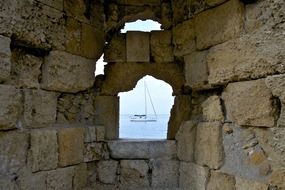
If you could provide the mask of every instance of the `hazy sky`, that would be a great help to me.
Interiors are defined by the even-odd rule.
[[[155,79],[155,77],[147,76],[140,80],[139,80],[134,90],[127,92],[121,93],[119,94],[120,98],[120,114],[144,114],[144,80],[145,80],[151,95],[152,100],[157,114],[169,114],[174,101],[174,97],[172,95],[172,90],[171,86],[163,81]],[[125,28],[120,31],[124,33],[127,31],[143,31],[148,32],[152,30],[160,30],[160,24],[151,20],[143,21],[138,20],[138,21],[131,23],[126,23]],[[106,63],[103,62],[103,55],[98,61],[96,66],[96,70],[95,75],[103,74],[104,66]],[[153,114],[153,111],[148,97],[147,100],[148,114]]]

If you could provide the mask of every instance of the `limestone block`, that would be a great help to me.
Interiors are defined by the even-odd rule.
[[[17,85],[15,86],[30,88],[39,88],[39,80],[41,73],[41,68],[43,61],[43,59],[30,54],[27,54],[20,50],[16,50],[12,52],[12,62],[11,77],[12,81],[11,83]]]
[[[105,127],[103,126],[96,126],[96,137],[97,141],[104,141],[105,137]]]
[[[84,0],[63,0],[63,8],[67,15],[75,18],[75,19],[85,23],[89,21],[88,20],[85,16],[84,14],[86,9],[87,8],[85,3]]]
[[[205,51],[197,52],[196,51],[192,53],[184,57],[185,66],[184,64],[185,71],[186,85],[190,86],[192,89],[196,90],[208,88],[208,74],[207,61],[207,57],[208,51]]]
[[[26,158],[28,146],[28,135],[24,133],[17,132],[11,131],[13,132],[0,132],[0,175],[11,175],[15,173],[25,165],[26,163],[27,158]]]
[[[67,168],[62,168],[54,170],[48,172],[47,177],[46,184],[47,182],[47,190],[71,190],[72,188],[72,182],[74,174],[74,167],[65,167]]]
[[[118,162],[113,160],[109,160],[107,161],[100,161],[97,165],[97,169],[99,181],[105,184],[113,184],[117,183],[117,176]]]
[[[61,11],[63,11],[63,0],[36,0],[42,3],[52,7]]]
[[[87,164],[85,163],[81,163],[83,164],[80,164],[74,167],[74,172],[73,185],[73,189],[76,190],[81,190],[85,188],[87,184],[88,173],[87,170]]]
[[[151,56],[155,63],[156,62],[173,62],[174,60],[172,42],[172,32],[170,31],[164,30],[166,31],[152,31],[151,33],[150,42]]]
[[[35,90],[25,89],[24,92],[24,123],[25,127],[30,128],[35,128],[46,127],[54,123],[55,123],[56,119],[57,99],[57,93],[40,90]]]
[[[15,180],[11,179],[8,177],[4,176],[0,176],[0,184],[1,190],[18,190],[17,185]]]
[[[148,175],[149,167],[145,160],[122,160],[120,163],[120,186],[128,188],[146,188],[150,186],[150,183],[148,179]]]
[[[210,7],[215,6],[216,6],[223,3],[224,2],[228,0],[206,0],[207,5],[212,6]]]
[[[59,156],[59,165],[61,166],[65,166],[77,164],[82,162],[83,161],[83,157],[84,143],[83,145],[84,139],[84,128],[74,127],[72,128],[60,128],[58,131],[58,136]]]
[[[285,75],[273,75],[275,76],[270,76],[266,78],[265,82],[267,87],[271,90],[272,94],[280,99],[281,103],[281,109],[279,118],[277,123],[278,125],[279,126],[284,127],[285,125],[285,81]]]
[[[88,59],[60,51],[51,51],[49,56],[45,57],[42,73],[42,88],[49,90],[64,92],[69,92],[74,93],[85,90],[93,86],[95,78],[94,74],[95,68],[95,60]]]
[[[193,20],[188,20],[174,27],[173,32],[174,53],[175,56],[180,57],[181,57],[195,51],[196,49],[195,34],[195,30],[194,25],[195,27]]]
[[[284,45],[285,47],[284,37],[279,33],[272,33],[268,34],[264,32],[259,32],[254,35],[246,35],[240,38],[233,40],[227,42],[216,46],[211,48],[209,52],[207,62],[209,70],[209,83],[214,85],[218,85],[225,84],[232,81],[247,80],[262,78],[275,73],[285,73],[285,63],[283,58],[284,56]]]
[[[10,76],[11,68],[11,63],[10,59],[11,55],[10,45],[11,41],[10,38],[0,35],[0,82],[6,81]]]
[[[173,188],[178,187],[178,183],[179,163],[178,161],[171,160],[167,161],[161,160],[154,160],[152,164],[153,164],[152,177],[152,187],[159,188]]]
[[[244,179],[237,177],[236,178],[236,190],[249,190],[247,189],[254,190],[268,190],[268,185],[263,183],[258,182],[245,179]]]
[[[223,94],[222,97],[225,102],[226,111],[228,119],[240,125],[248,126],[265,127],[273,127],[275,123],[275,116],[274,118],[275,111],[272,100],[272,95],[269,89],[266,87],[264,78],[259,80],[242,82],[232,83],[228,85]]]
[[[154,5],[159,6],[160,4],[160,0],[146,0],[143,2],[139,0],[118,0],[117,3],[121,5],[131,5],[138,6],[151,5],[156,6]]]
[[[119,140],[115,141],[109,141],[108,143],[108,147],[110,151],[111,158],[128,159],[164,159],[169,159],[176,158],[176,145],[175,141],[134,141],[122,140]]]
[[[149,33],[143,32],[137,32],[129,31],[131,32],[127,32],[126,42],[127,56],[127,62],[150,62],[150,38]]]
[[[95,135],[97,135],[96,131],[97,127],[95,126],[86,126],[88,127],[83,127],[85,128],[84,137],[84,143],[88,143],[95,142],[97,140],[97,136]]]
[[[284,178],[285,174],[285,169],[278,169],[280,170],[273,171],[271,176],[270,179],[270,184],[275,185],[279,187],[285,188],[285,179],[284,181],[285,177]]]
[[[193,161],[194,157],[194,150],[196,131],[196,124],[192,121],[187,121],[181,124],[178,132],[177,133],[175,138],[177,142],[177,155],[179,160],[186,161]]]
[[[226,41],[238,36],[242,33],[244,24],[243,22],[244,8],[242,3],[238,0],[230,0],[222,5],[212,9],[203,12],[199,14],[195,17],[195,27],[197,38],[197,48],[201,50]]]
[[[229,175],[227,174],[214,171],[211,171],[211,176],[207,186],[207,190],[222,190],[220,189],[229,190],[235,190],[235,180],[234,176]]]
[[[82,49],[81,50],[82,34],[82,23],[72,17],[66,17],[65,32],[66,34],[65,39],[66,37],[65,44],[65,50],[70,53],[76,55],[80,54]]]
[[[106,156],[106,152],[105,151],[102,143],[87,143],[85,144],[84,153],[84,162],[88,162],[93,161],[100,160]]]
[[[46,182],[47,176],[47,172],[40,172],[34,173],[28,172],[24,172],[24,173],[20,175],[17,181],[19,185],[18,185],[20,188],[20,190],[37,190],[41,189],[46,190],[47,187]]]
[[[22,108],[22,96],[19,90],[12,86],[4,85],[0,85],[0,100],[1,104],[0,111],[0,130],[7,130],[16,128],[18,124],[17,124]]]
[[[30,139],[31,137],[30,160],[33,173],[34,172],[45,170],[51,170],[56,168],[57,167],[58,159],[58,149],[57,138],[57,134],[56,130],[32,130]]]
[[[189,190],[193,188],[193,190],[205,190],[206,188],[207,183],[209,174],[209,169],[205,167],[200,166],[192,163],[182,162],[180,164],[180,169],[179,187],[185,190]]]
[[[117,139],[119,135],[119,98],[116,96],[96,96],[94,101],[95,113],[95,124],[99,126],[100,125],[105,127],[97,128],[98,136],[99,134],[101,139],[97,139],[98,141],[103,140],[102,137],[103,133],[105,133],[105,139]]]
[[[202,103],[203,119],[206,121],[219,121],[223,122],[224,120],[224,118],[222,108],[221,101],[219,96],[214,95],[209,97]]]
[[[104,50],[104,61],[107,62],[125,62],[126,60],[126,35],[124,34],[120,34],[113,36],[113,37],[110,43],[107,44]]]
[[[211,168],[217,169],[221,167],[222,166],[224,157],[223,156],[223,148],[222,127],[220,123],[221,122],[203,122],[198,124],[197,128],[197,132],[195,148],[195,161],[200,165],[205,165]]]
[[[179,128],[183,122],[189,120],[191,111],[192,111],[190,107],[191,103],[191,96],[185,95],[178,95],[180,96],[176,96],[174,100],[174,104],[171,110],[171,115],[168,124],[168,131],[167,138],[170,139],[174,139],[176,134],[179,129]],[[185,106],[185,105],[189,105],[190,106]]]

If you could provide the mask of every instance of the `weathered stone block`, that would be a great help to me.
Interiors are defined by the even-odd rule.
[[[46,182],[47,176],[47,172],[40,172],[34,173],[26,172],[22,174],[21,174],[18,179],[17,181],[18,185],[20,188],[20,190],[37,190],[41,189],[46,190],[47,186]]]
[[[119,135],[119,98],[115,96],[96,96],[94,101],[95,113],[95,124],[105,126],[100,128],[97,128],[98,135],[100,135],[100,139],[97,139],[98,141],[103,140],[102,136],[105,132],[105,139],[117,139]]]
[[[188,20],[174,27],[173,32],[174,53],[175,56],[180,57],[181,57],[195,51],[196,49],[195,34],[195,30],[194,25],[195,27],[193,20]]]
[[[26,158],[28,146],[28,135],[24,133],[16,132],[0,132],[0,175],[11,175],[15,173],[20,169],[25,166],[27,158]]]
[[[18,51],[14,50],[16,51],[11,52],[13,53],[11,74],[11,79],[12,79],[11,83],[17,85],[15,86],[30,88],[39,88],[39,80],[41,73],[41,67],[43,62],[43,58],[37,57],[33,55],[27,54],[20,50]]]
[[[89,88],[93,85],[95,78],[94,74],[96,61],[88,59],[60,51],[52,51],[45,59],[42,72],[43,72],[42,77],[42,86],[44,89],[63,92],[71,92],[73,93],[85,90]]]
[[[151,33],[150,42],[151,56],[155,63],[156,62],[173,62],[174,60],[173,50],[172,43],[172,33],[173,32],[165,30],[167,31],[152,31]]]
[[[10,38],[6,37],[0,35],[0,82],[5,81],[10,77],[11,67],[11,63],[10,59],[11,55],[10,45],[11,41]]]
[[[214,95],[209,97],[202,103],[203,119],[206,121],[219,121],[223,122],[224,120],[224,118],[222,108],[221,101],[219,96]]]
[[[272,100],[272,95],[269,89],[266,87],[264,78],[259,80],[233,83],[228,85],[223,94],[222,97],[224,100],[228,119],[240,125],[248,126],[265,127],[273,127],[275,123],[275,116],[274,118],[275,111]]]
[[[150,62],[150,38],[149,33],[143,32],[127,32],[126,44],[127,54],[127,62]]]
[[[47,175],[47,179],[46,182],[47,186],[47,190],[71,190],[72,188],[72,184],[74,173],[74,167],[69,167],[65,168],[61,168],[56,170],[49,171]]]
[[[15,180],[11,179],[8,177],[4,176],[0,176],[0,184],[1,190],[18,190],[17,185]]]
[[[120,34],[115,36],[114,36],[111,41],[106,47],[104,50],[104,61],[107,62],[125,62],[126,60],[126,35],[124,34]]]
[[[209,70],[209,83],[213,85],[218,85],[225,84],[232,81],[246,80],[246,79],[250,80],[255,79],[266,77],[268,75],[276,73],[285,73],[285,63],[283,58],[281,58],[285,56],[283,47],[285,46],[284,37],[277,33],[268,34],[262,31],[253,35],[244,35],[243,37],[233,40],[227,42],[213,47],[209,51],[208,58],[207,62]]]
[[[77,164],[83,162],[84,138],[84,128],[75,127],[73,128],[60,128],[58,131],[58,136],[59,156],[59,165],[61,166],[65,166]]]
[[[31,140],[30,156],[30,160],[33,173],[39,171],[44,170],[51,170],[56,168],[57,167],[58,159],[58,149],[57,138],[57,134],[56,130],[33,130],[31,133],[30,142]]]
[[[212,6],[210,7],[216,6],[223,3],[224,2],[228,0],[206,0],[207,5]]]
[[[85,16],[84,14],[86,9],[86,5],[84,1],[85,0],[63,0],[63,8],[67,15],[73,17],[78,20],[82,22],[88,22],[88,20]]]
[[[117,176],[118,162],[113,160],[108,160],[110,161],[100,161],[97,166],[98,176],[100,182],[107,184],[116,184],[117,182]]]
[[[120,163],[120,186],[128,188],[146,188],[150,186],[150,183],[148,179],[148,175],[149,167],[145,160],[122,160]]]
[[[96,137],[97,141],[104,141],[105,139],[105,135],[106,131],[105,133],[105,128],[106,127],[102,126],[98,125],[100,126],[96,126]]]
[[[42,3],[52,7],[61,11],[63,11],[63,0],[36,0]]]
[[[136,6],[149,5],[155,5],[159,6],[160,4],[160,0],[147,0],[143,2],[139,0],[118,0],[117,3],[123,5],[132,5]]]
[[[194,157],[194,150],[196,131],[196,124],[192,121],[187,121],[183,123],[182,124],[178,132],[177,133],[175,138],[177,142],[177,155],[179,160],[186,161],[193,161]]]
[[[191,88],[195,90],[195,89],[199,90],[200,89],[204,89],[209,87],[208,82],[208,76],[207,57],[208,51],[202,51],[200,52],[194,52],[184,57],[184,61],[185,63],[184,68],[185,66],[185,71],[186,85],[190,86]]]
[[[268,190],[268,186],[267,184],[258,182],[245,179],[243,179],[238,177],[234,178],[236,179],[236,190],[250,190],[248,189],[253,190]]]
[[[206,122],[202,123],[199,123],[197,127],[197,132],[195,148],[195,161],[200,165],[206,165],[211,168],[217,169],[221,167],[223,163],[223,148],[222,131],[222,127],[220,122]]]
[[[100,160],[106,156],[107,156],[102,143],[87,143],[86,145],[85,143],[84,156],[84,162],[88,162],[98,160]]]
[[[179,166],[179,162],[177,161],[169,160],[171,161],[158,160],[154,160],[153,162],[152,181],[152,187],[159,188],[173,188],[178,187],[178,180]]]
[[[4,130],[13,129],[17,127],[17,123],[21,112],[22,110],[22,96],[19,90],[12,86],[4,85],[0,85],[0,100],[1,104],[0,111],[0,130]]]
[[[234,176],[233,176],[226,174],[214,171],[211,171],[211,176],[207,186],[207,190],[222,190],[220,189],[229,190],[235,190],[235,180]]]
[[[240,35],[243,30],[243,22],[244,8],[242,3],[238,0],[231,0],[222,5],[212,9],[203,12],[198,15],[194,18],[195,22],[195,27],[197,38],[197,48],[201,50],[226,41]]]
[[[189,189],[189,190],[193,188],[193,190],[202,190],[206,189],[209,173],[209,169],[205,167],[200,166],[192,163],[181,162],[180,164],[180,168],[179,172],[180,174],[179,183],[179,187],[186,190]]]
[[[176,145],[175,141],[134,141],[122,140],[118,140],[116,141],[112,141],[108,142],[108,146],[110,150],[110,153],[112,158],[128,159],[169,159],[176,158]]]
[[[184,121],[186,121],[190,119],[190,114],[192,110],[191,110],[190,106],[184,106],[187,105],[191,105],[191,96],[187,95],[178,95],[180,96],[176,96],[174,100],[174,105],[171,110],[171,115],[168,123],[168,127],[167,138],[170,139],[174,139],[176,134],[179,129],[179,128]]]
[[[73,184],[73,189],[76,190],[80,190],[85,189],[86,185],[87,185],[88,173],[87,168],[87,164],[85,163],[81,163],[83,164],[80,164],[74,167],[74,171]]]
[[[46,127],[54,123],[55,123],[56,118],[57,100],[57,94],[53,92],[51,92],[40,90],[35,90],[25,89],[24,92],[24,123],[25,127],[31,128],[35,128]]]

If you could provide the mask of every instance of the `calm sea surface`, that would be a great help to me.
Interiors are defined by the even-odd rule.
[[[130,120],[130,116],[132,115],[120,115],[120,138],[127,138],[132,139],[136,138],[143,139],[166,139],[167,133],[167,128],[169,117],[169,115],[157,115],[157,121],[155,122],[131,122]]]

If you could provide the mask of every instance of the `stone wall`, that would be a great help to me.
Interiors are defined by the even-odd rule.
[[[32,190],[44,189],[48,190],[119,189],[220,190],[285,190],[285,183],[285,81],[285,33],[285,5],[283,0],[259,0],[255,1],[243,0],[188,0],[184,1],[152,0],[143,1],[133,0],[112,0],[108,1],[94,0],[14,0],[0,2],[0,190]],[[135,87],[136,82],[146,75],[151,75],[170,84],[176,97],[171,113],[168,131],[168,141],[145,141],[118,140],[119,118],[119,102],[118,93],[131,90]],[[134,21],[138,19],[151,19],[159,21],[164,29],[163,31],[119,33],[125,22]],[[103,52],[108,63],[103,76],[94,77],[96,62]]]

